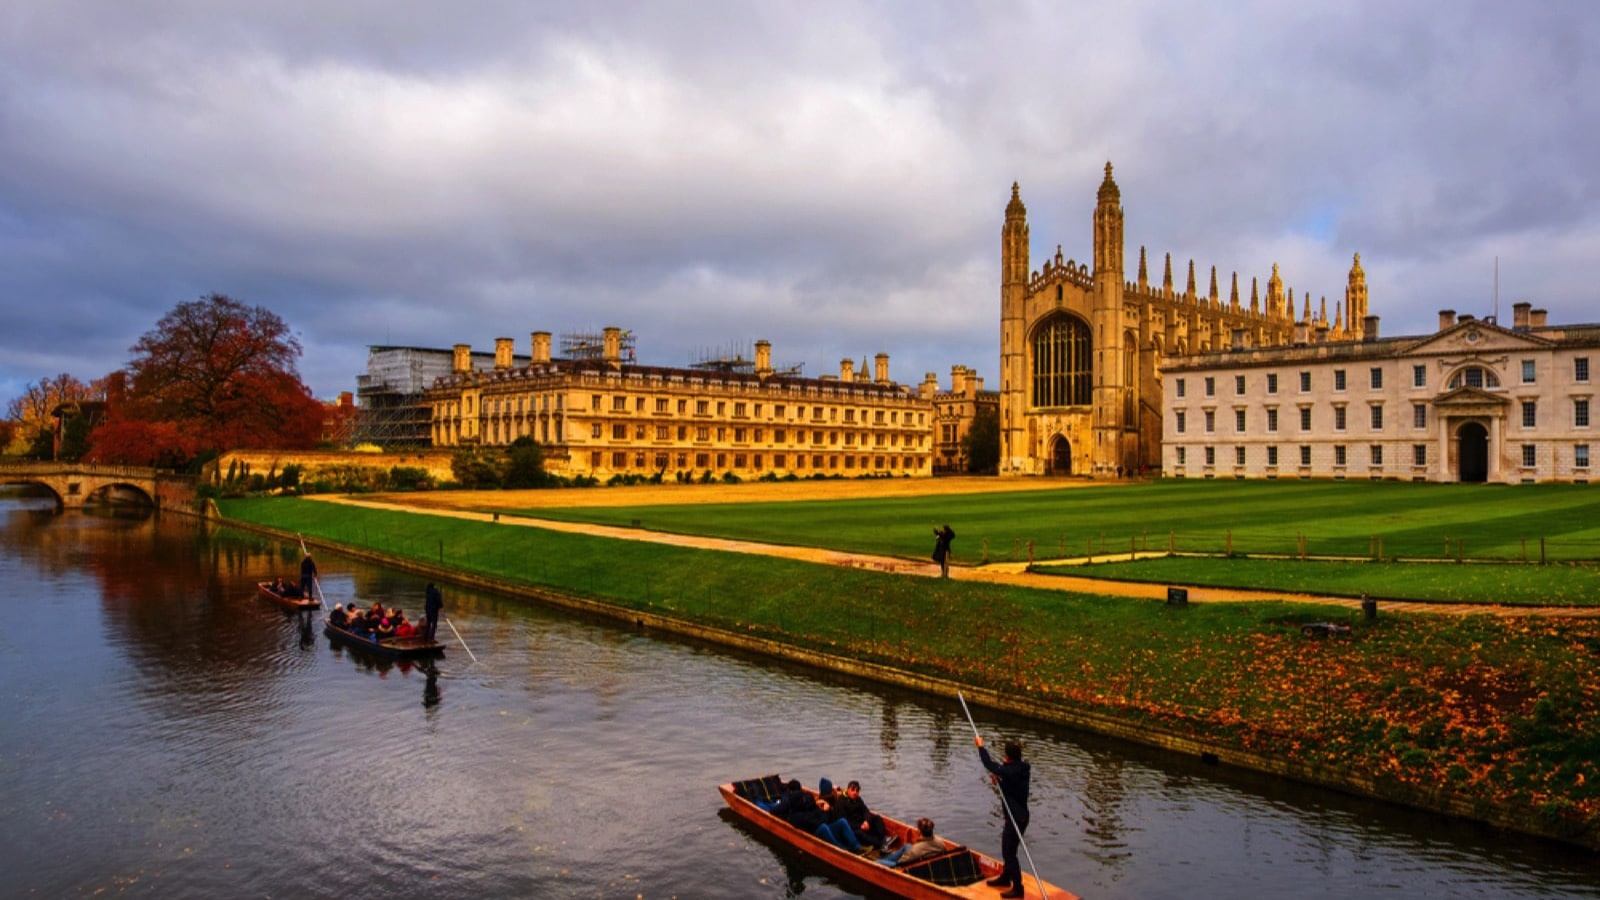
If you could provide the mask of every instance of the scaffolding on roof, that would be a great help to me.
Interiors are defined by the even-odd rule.
[[[574,332],[560,335],[560,355],[564,358],[574,360],[603,360],[605,356],[605,334],[592,332]],[[631,330],[620,330],[618,348],[619,358],[631,361],[635,358],[635,338]]]

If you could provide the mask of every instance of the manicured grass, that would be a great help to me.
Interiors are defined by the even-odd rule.
[[[1600,621],[1385,615],[1368,623],[1344,608],[1281,603],[1167,604],[914,577],[464,520],[285,499],[221,501],[224,515],[420,561],[653,611],[846,656],[1011,692],[1298,764],[1369,779],[1394,798],[1424,803],[1444,792],[1485,811],[1518,810],[1525,827],[1595,845],[1600,843]],[[1354,628],[1346,638],[1310,639],[1297,626],[1311,620],[1345,621]],[[787,528],[796,537],[807,535],[792,519]]]
[[[1036,572],[1165,584],[1258,589],[1337,596],[1370,595],[1378,599],[1447,601],[1462,603],[1593,606],[1600,605],[1600,565],[1565,563],[1543,565],[1439,562],[1395,563],[1195,557],[1169,557],[1152,559],[1075,565],[1037,566]]]
[[[1546,561],[1600,560],[1600,489],[1586,485],[1463,485],[1354,481],[1230,481],[1173,479],[1122,486],[1054,491],[774,503],[536,509],[498,508],[499,512],[627,526],[636,521],[649,529],[920,558],[931,553],[933,526],[949,522],[956,531],[956,562],[1029,560],[1043,560],[1146,549],[1221,554],[1444,558]]]

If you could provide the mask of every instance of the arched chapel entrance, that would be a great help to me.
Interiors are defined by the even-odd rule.
[[[1482,483],[1487,481],[1488,471],[1488,434],[1484,426],[1475,422],[1468,422],[1460,427],[1457,432],[1459,481],[1463,483]]]
[[[1050,475],[1068,475],[1072,474],[1070,443],[1063,436],[1057,435],[1051,439],[1050,450]]]

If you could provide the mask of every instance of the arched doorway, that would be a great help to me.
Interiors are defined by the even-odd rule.
[[[1050,475],[1072,475],[1071,456],[1071,449],[1070,444],[1064,437],[1057,435],[1051,439],[1050,456]]]
[[[1482,483],[1487,481],[1488,471],[1488,435],[1484,426],[1475,422],[1470,422],[1461,426],[1457,432],[1459,471],[1459,480],[1463,483]]]

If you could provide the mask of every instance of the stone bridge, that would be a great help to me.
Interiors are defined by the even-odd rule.
[[[58,508],[80,508],[93,505],[134,504],[186,513],[193,512],[194,477],[151,468],[75,463],[30,461],[0,464],[0,485],[41,485],[55,494]]]

